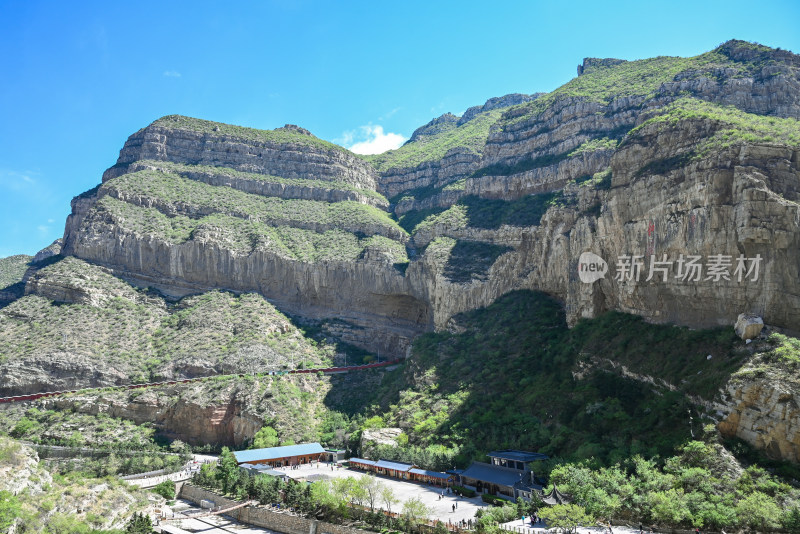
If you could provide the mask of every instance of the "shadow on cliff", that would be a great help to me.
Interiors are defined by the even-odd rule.
[[[424,334],[415,341],[412,357],[405,363],[402,373],[388,373],[375,393],[361,392],[363,405],[379,404],[389,423],[403,427],[411,443],[422,446],[440,444],[446,447],[461,446],[459,458],[463,463],[492,449],[516,448],[572,458],[594,458],[602,462],[619,460],[634,455],[671,455],[676,445],[701,432],[705,420],[693,399],[711,399],[749,354],[731,328],[700,330],[647,323],[639,317],[612,311],[568,329],[561,304],[547,295],[531,291],[517,291],[504,296],[490,306],[455,317],[463,332]]]

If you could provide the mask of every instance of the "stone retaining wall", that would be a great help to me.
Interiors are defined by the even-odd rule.
[[[362,530],[301,517],[285,513],[276,512],[260,507],[244,507],[226,514],[240,522],[265,528],[286,534],[375,534]],[[239,501],[235,501],[187,483],[180,488],[179,497],[199,504],[201,500],[211,500],[218,506],[225,508],[236,505]]]

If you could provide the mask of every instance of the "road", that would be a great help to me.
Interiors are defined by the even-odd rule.
[[[144,476],[140,478],[127,478],[125,482],[144,488],[151,488],[166,480],[170,480],[176,482],[187,480],[193,476],[200,468],[203,463],[217,463],[218,456],[204,455],[193,455],[192,459],[184,465],[180,471],[171,474],[151,476]]]

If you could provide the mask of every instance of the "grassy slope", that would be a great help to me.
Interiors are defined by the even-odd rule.
[[[688,58],[666,56],[626,62],[610,66],[599,66],[588,69],[584,74],[573,79],[562,86],[534,101],[517,106],[498,122],[499,127],[510,126],[538,115],[558,99],[568,97],[607,104],[612,100],[622,97],[653,97],[662,84],[673,81],[678,74],[687,74],[692,77],[705,76],[716,78],[720,69],[729,68],[737,70],[740,76],[751,75],[767,64],[776,63],[768,57],[768,48],[762,47],[767,55],[748,63],[734,61],[724,54],[721,47],[709,52]],[[741,43],[737,46],[758,46]]]
[[[387,213],[375,207],[352,201],[333,202],[265,197],[247,193],[228,187],[219,187],[188,179],[175,174],[156,171],[141,171],[123,175],[104,184],[102,188],[142,198],[151,198],[171,205],[180,206],[182,211],[189,212],[196,210],[250,218],[269,224],[278,221],[290,225],[294,222],[328,225],[338,224],[350,228],[374,228],[379,232],[402,232],[396,222],[390,219]]]
[[[255,173],[248,173],[225,167],[202,165],[193,165],[162,161],[146,160],[139,160],[137,164],[150,166],[164,171],[171,172],[181,175],[185,175],[189,173],[204,173],[248,180],[292,186],[296,186],[328,190],[340,190],[357,192],[363,195],[380,200],[387,200],[381,194],[370,189],[362,189],[345,182],[295,178],[287,178]]]
[[[16,495],[7,494],[3,503],[4,520],[9,512],[18,518],[16,532],[40,532],[45,534],[103,532],[97,529],[123,525],[134,511],[145,511],[149,504],[146,492],[129,486],[115,477],[93,478],[77,473],[62,476],[48,471],[41,462],[32,462],[33,452],[14,440],[0,437],[0,470],[8,470],[16,480],[25,479],[25,489]],[[0,480],[0,490],[6,490],[5,480]],[[19,473],[20,468],[26,469]]]
[[[573,329],[567,329],[560,305],[541,293],[522,291],[504,296],[489,307],[465,314],[457,320],[467,329],[461,334],[441,333],[423,335],[415,343],[412,357],[402,375],[389,375],[379,395],[386,425],[404,427],[413,445],[461,446],[463,460],[494,448],[519,448],[574,458],[622,459],[633,453],[666,454],[689,436],[686,393],[709,396],[743,360],[733,348],[738,344],[731,329],[696,331],[667,326],[649,325],[637,317],[616,313],[581,322]],[[611,358],[640,373],[653,373],[676,384],[678,391],[655,394],[652,387],[608,372],[590,371],[580,380],[572,375],[581,362],[594,358]],[[716,355],[712,360],[705,360],[708,353]]]
[[[149,126],[159,126],[174,129],[182,129],[215,136],[225,135],[249,141],[304,145],[319,148],[337,151],[352,154],[342,147],[315,137],[292,131],[280,129],[272,130],[264,130],[233,125],[177,115],[169,115],[156,120]]]
[[[401,243],[379,236],[364,238],[343,230],[335,229],[321,233],[289,226],[274,226],[254,220],[247,220],[223,214],[215,214],[195,219],[180,215],[170,217],[153,208],[142,208],[105,196],[96,205],[96,209],[109,214],[116,225],[125,230],[146,235],[151,235],[175,244],[198,238],[211,238],[225,248],[246,254],[256,250],[266,250],[287,258],[310,262],[330,260],[335,261],[352,261],[357,259],[367,246],[376,246],[386,251],[400,262],[407,261],[405,248]]]
[[[0,258],[0,291],[21,281],[30,261],[32,260],[32,256],[24,255],[16,255],[7,257]]]
[[[479,114],[471,120],[455,128],[448,129],[434,135],[424,136],[418,140],[407,144],[397,149],[388,151],[377,155],[364,157],[380,172],[385,172],[391,169],[410,168],[415,167],[423,163],[441,159],[451,148],[462,148],[479,155],[483,148],[491,126],[496,122],[502,113],[503,109],[497,109]]]
[[[90,287],[112,295],[97,306],[85,304],[57,304],[34,294],[23,297],[0,311],[0,362],[64,351],[96,358],[124,372],[135,382],[157,377],[174,361],[187,358],[202,360],[221,369],[240,369],[248,367],[254,359],[268,360],[277,366],[287,365],[291,358],[306,358],[309,364],[329,362],[334,352],[334,347],[309,341],[289,320],[262,297],[254,294],[234,295],[220,291],[186,298],[173,305],[168,305],[156,295],[139,291],[96,267],[75,258],[66,258],[45,268],[41,275],[79,287]],[[63,332],[70,332],[65,343]]]
[[[465,197],[449,208],[413,211],[400,218],[400,224],[412,234],[429,229],[438,224],[444,224],[451,228],[462,228],[467,227],[485,229],[497,229],[504,225],[522,227],[539,225],[541,218],[550,207],[563,204],[563,195],[559,191],[525,196],[513,201],[508,201],[497,199],[484,199],[474,196]]]
[[[629,134],[633,135],[646,126],[654,124],[664,127],[676,124],[681,121],[700,120],[718,121],[723,126],[709,138],[702,140],[695,149],[696,157],[702,157],[712,151],[726,148],[733,145],[745,143],[774,144],[800,146],[800,119],[768,117],[745,112],[731,106],[723,106],[693,98],[681,98],[659,110],[658,114],[633,129]]]

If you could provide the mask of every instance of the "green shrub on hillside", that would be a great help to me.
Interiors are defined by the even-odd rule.
[[[497,109],[482,113],[460,126],[429,136],[425,136],[416,141],[410,142],[397,149],[388,151],[381,154],[364,157],[380,172],[386,172],[393,169],[412,168],[427,162],[439,161],[450,149],[459,148],[474,154],[481,154],[491,127],[501,115],[503,110]]]
[[[501,128],[527,120],[538,115],[559,99],[570,98],[580,98],[588,101],[606,104],[617,98],[626,97],[653,97],[664,83],[671,82],[680,74],[685,78],[707,77],[715,80],[722,69],[731,69],[732,74],[726,74],[727,77],[750,76],[760,71],[763,66],[778,63],[769,57],[769,52],[749,62],[734,61],[720,48],[689,58],[663,56],[602,66],[598,65],[587,70],[584,74],[573,79],[552,92],[542,96],[536,100],[514,107],[497,123]],[[748,46],[747,42],[738,42],[734,46]]]
[[[550,483],[572,496],[575,504],[584,508],[589,515],[607,520],[613,518],[650,524],[654,523],[675,528],[699,527],[709,531],[737,526],[762,531],[778,527],[784,514],[781,509],[800,495],[788,485],[779,481],[760,467],[752,466],[741,472],[731,457],[717,444],[698,441],[688,441],[679,448],[677,454],[662,460],[646,460],[637,455],[622,463],[600,469],[588,462],[563,464],[556,467],[550,475]]]
[[[157,237],[177,245],[192,239],[206,239],[215,241],[225,248],[244,254],[249,254],[256,250],[266,250],[283,257],[304,261],[356,261],[367,246],[381,245],[391,256],[405,257],[405,248],[402,243],[392,240],[380,240],[378,236],[359,238],[356,234],[335,228],[321,233],[315,231],[287,226],[274,226],[256,221],[220,214],[209,215],[196,220],[180,215],[169,217],[153,208],[142,208],[104,196],[96,205],[100,213],[106,212],[112,219],[114,225],[126,231]]]
[[[186,164],[166,161],[146,160],[139,160],[135,163],[135,167],[151,167],[163,172],[175,173],[187,178],[194,174],[207,174],[217,176],[230,177],[250,181],[264,182],[312,189],[352,191],[383,202],[388,202],[381,194],[374,190],[361,188],[343,181],[299,178],[289,178],[263,174],[240,171],[232,168],[215,166]]]
[[[648,324],[639,317],[613,312],[591,320],[583,320],[568,330],[560,304],[541,294],[522,291],[508,294],[486,308],[454,317],[454,324],[464,332],[426,334],[417,338],[406,373],[388,375],[378,395],[382,407],[375,412],[385,417],[387,425],[408,428],[409,446],[441,445],[447,448],[460,447],[459,464],[480,456],[477,443],[482,450],[516,448],[577,459],[590,457],[612,462],[638,453],[647,455],[668,454],[691,434],[687,412],[691,407],[685,393],[711,397],[732,372],[740,366],[744,358],[732,349],[738,341],[731,328],[695,331],[669,326]],[[606,361],[619,362],[630,371],[662,378],[675,387],[654,393],[651,385],[620,377]],[[573,373],[585,368],[578,380]]]
[[[142,170],[115,178],[105,183],[101,189],[113,192],[121,198],[136,198],[138,203],[144,203],[146,198],[163,205],[170,206],[168,216],[175,212],[197,218],[195,214],[208,215],[215,213],[246,219],[250,219],[272,225],[309,225],[332,226],[353,231],[370,231],[390,235],[403,235],[403,231],[385,212],[373,206],[353,201],[331,202],[261,196],[240,191],[229,187],[215,186],[182,177],[178,174],[149,170]]]
[[[325,149],[349,153],[346,149],[334,144],[316,137],[284,129],[264,130],[227,124],[178,115],[170,115],[159,118],[149,126],[159,126],[174,129],[180,129],[204,133],[213,136],[228,136],[236,138],[259,142],[304,145]]]
[[[170,480],[165,480],[153,487],[152,491],[168,500],[175,499],[175,483]]]
[[[21,281],[30,261],[34,257],[25,255],[15,255],[7,257],[0,258],[0,291]]]

